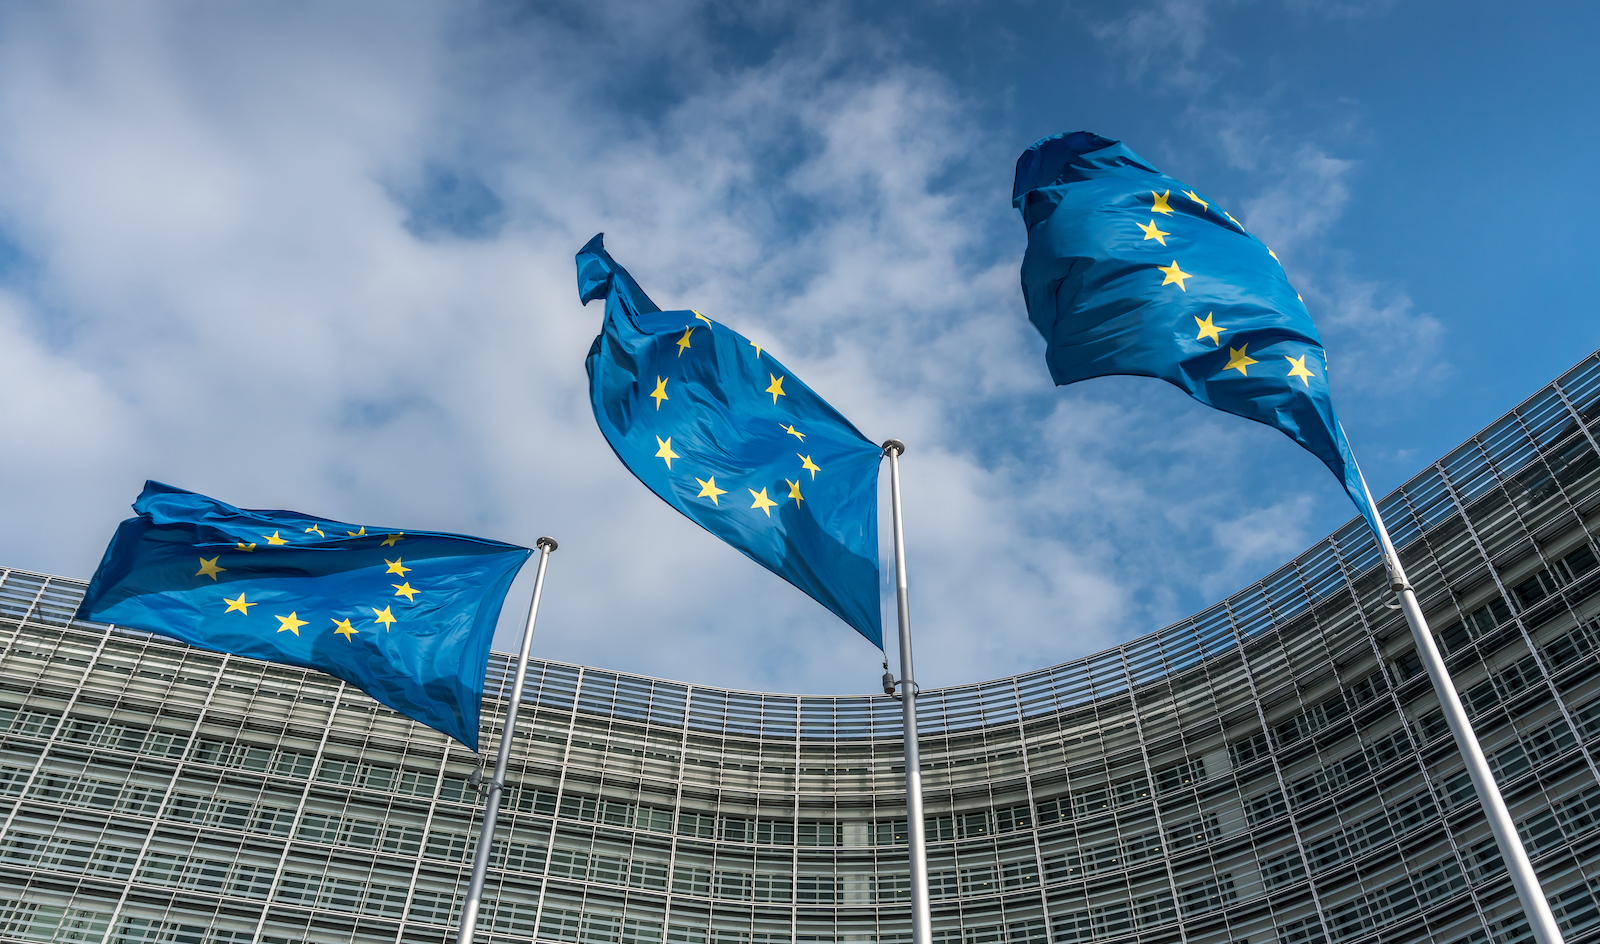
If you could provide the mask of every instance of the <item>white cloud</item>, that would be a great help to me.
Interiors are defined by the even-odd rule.
[[[1274,167],[1264,187],[1244,202],[1242,215],[1250,229],[1264,242],[1284,255],[1324,238],[1343,212],[1350,198],[1350,189],[1347,179],[1354,165],[1353,161],[1331,157],[1317,148],[1302,146]]]
[[[1156,0],[1151,3],[1130,10],[1118,18],[1095,25],[1092,30],[1096,38],[1124,54],[1128,76],[1135,81],[1152,73],[1161,84],[1186,93],[1202,93],[1212,86],[1228,60],[1215,54],[1205,57],[1211,24],[1210,0]]]

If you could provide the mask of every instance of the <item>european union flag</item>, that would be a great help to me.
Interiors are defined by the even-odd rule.
[[[1369,496],[1334,411],[1327,384],[1325,351],[1304,303],[1289,282],[1275,254],[1209,198],[1157,170],[1124,145],[1089,132],[1054,135],[1036,142],[1018,159],[1013,200],[1027,227],[1028,244],[1020,274],[1029,317],[1047,341],[1047,363],[1058,386],[1115,373],[1165,379],[1209,406],[1276,427],[1322,460],[1339,479],[1368,523],[1378,530]]]
[[[605,324],[586,358],[592,404],[600,429],[628,469],[674,508],[818,601],[881,648],[882,642],[877,541],[877,477],[882,450],[759,345],[696,311],[661,311],[603,247],[599,234],[576,255],[580,300],[605,299]]]
[[[450,534],[361,527],[287,511],[243,510],[208,497],[151,481],[133,506],[138,515],[119,525],[76,616],[167,635],[207,649],[318,670],[349,682],[384,704],[477,750],[480,707],[489,648],[506,591],[530,550],[498,542]]]

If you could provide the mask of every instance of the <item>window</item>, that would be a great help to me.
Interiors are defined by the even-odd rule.
[[[1477,639],[1511,618],[1511,611],[1503,598],[1497,596],[1467,614],[1461,622],[1454,623],[1436,634],[1436,639],[1442,651],[1448,655],[1460,652]]]
[[[1407,730],[1403,727],[1375,740],[1366,750],[1373,768],[1380,769],[1411,754],[1410,738]]]
[[[837,846],[842,844],[842,828],[839,824],[830,822],[800,822],[797,828],[797,844],[805,846]]]
[[[1232,765],[1236,768],[1241,767],[1259,758],[1267,756],[1269,752],[1268,735],[1263,731],[1231,744],[1229,748]]]
[[[1202,759],[1197,758],[1156,771],[1157,790],[1162,793],[1182,787],[1192,785],[1206,778],[1205,766]]]
[[[1185,914],[1197,914],[1213,910],[1237,898],[1231,873],[1224,873],[1180,888],[1180,899]]]
[[[1287,806],[1282,791],[1275,789],[1267,793],[1251,799],[1248,803],[1247,815],[1251,825],[1257,825],[1287,813]]]
[[[1260,868],[1263,884],[1267,890],[1302,879],[1306,873],[1303,861],[1297,851],[1291,851],[1261,861]]]

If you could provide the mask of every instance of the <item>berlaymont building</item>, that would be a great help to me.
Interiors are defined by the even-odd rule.
[[[935,940],[944,944],[1518,942],[1531,938],[1493,841],[1384,579],[1374,539],[1355,521],[1280,569],[1196,616],[1102,654],[1011,678],[922,693],[919,700]],[[459,919],[482,799],[473,784],[476,757],[326,676],[202,651],[157,637],[72,620],[82,581],[0,569],[0,939],[25,941],[321,944],[447,941]],[[617,944],[831,944],[910,941],[899,702],[887,696],[821,697],[731,691],[552,662],[532,665],[479,930],[480,939]],[[1600,548],[1600,356],[1593,356],[1389,496],[1381,506],[1568,942],[1600,940]],[[493,657],[485,743],[498,743],[511,660]]]

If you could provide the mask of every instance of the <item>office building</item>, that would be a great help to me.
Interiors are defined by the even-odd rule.
[[[1089,658],[1009,678],[922,693],[920,700],[935,938],[940,944],[1519,942],[1530,938],[1492,839],[1364,526],[1353,522],[1278,570],[1194,617]],[[70,619],[85,586],[77,580],[0,570],[0,939],[36,941],[320,944],[447,941],[457,923],[481,805],[474,756],[330,678]],[[732,691],[545,661],[531,665],[479,939],[617,944],[778,944],[910,941],[899,703],[886,696],[795,696]],[[1600,515],[1600,358],[1593,356],[1386,498],[1382,507],[1569,943],[1600,939],[1600,569],[1593,530]],[[483,739],[497,745],[510,665],[493,657]]]

